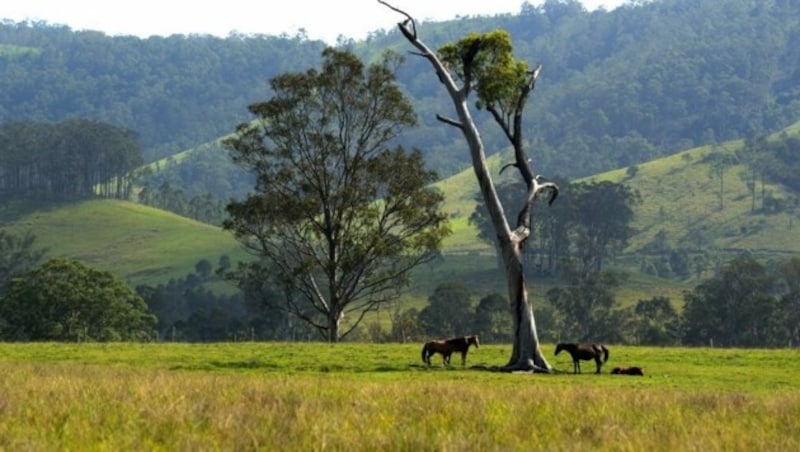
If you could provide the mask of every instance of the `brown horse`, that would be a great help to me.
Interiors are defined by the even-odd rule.
[[[611,372],[611,374],[634,375],[643,376],[643,370],[639,367],[634,366],[630,367],[615,367]]]
[[[580,360],[594,360],[596,363],[596,373],[599,374],[603,363],[607,361],[609,356],[609,351],[603,344],[579,343],[558,343],[556,347],[555,355],[558,355],[563,349],[569,352],[573,361],[573,368],[575,374],[581,373]],[[603,358],[601,362],[601,357]]]
[[[470,346],[473,345],[479,349],[479,342],[477,334],[470,336],[460,337],[443,340],[432,340],[424,344],[422,351],[422,359],[429,367],[431,364],[430,358],[437,353],[441,354],[443,358],[443,365],[449,366],[452,353],[456,352],[461,353],[462,359],[462,366],[464,366],[466,361],[466,357]]]

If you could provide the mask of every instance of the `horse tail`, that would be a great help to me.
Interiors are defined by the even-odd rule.
[[[604,355],[604,362],[608,362],[607,361],[609,357],[609,352],[608,348],[603,345],[601,345]]]

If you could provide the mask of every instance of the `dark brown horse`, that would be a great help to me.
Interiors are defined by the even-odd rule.
[[[615,367],[611,372],[611,374],[634,375],[643,376],[643,370],[639,367],[634,366],[630,367]]]
[[[466,357],[470,346],[473,345],[479,349],[479,342],[477,334],[469,336],[460,337],[443,340],[432,340],[424,344],[422,351],[422,359],[429,367],[431,364],[430,359],[434,354],[438,353],[442,355],[443,359],[443,365],[449,366],[452,353],[456,352],[461,353],[462,359],[462,366],[464,366],[466,361]]]
[[[579,343],[558,343],[556,347],[555,355],[557,355],[563,350],[568,351],[572,357],[574,374],[581,373],[580,360],[594,360],[596,363],[596,373],[599,374],[603,363],[607,361],[609,356],[609,351],[603,344]]]

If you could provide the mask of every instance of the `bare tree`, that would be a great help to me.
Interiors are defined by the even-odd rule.
[[[558,186],[535,175],[523,147],[522,130],[522,114],[526,101],[533,90],[542,65],[530,70],[525,62],[514,60],[509,34],[501,30],[483,34],[472,34],[453,44],[448,44],[435,53],[419,38],[415,20],[407,13],[383,1],[377,1],[406,17],[397,26],[406,39],[419,51],[415,54],[427,58],[453,102],[456,118],[437,115],[439,121],[459,129],[466,139],[481,192],[495,230],[506,276],[509,299],[511,303],[514,329],[512,355],[503,370],[511,371],[522,370],[548,373],[553,370],[541,352],[532,306],[529,301],[524,269],[524,248],[531,232],[533,202],[543,192],[550,194],[550,204],[554,201],[558,193]],[[527,193],[517,215],[515,227],[510,225],[488,169],[484,145],[467,102],[473,91],[477,97],[477,108],[487,110],[513,146],[514,160],[500,169],[515,168],[527,187]]]

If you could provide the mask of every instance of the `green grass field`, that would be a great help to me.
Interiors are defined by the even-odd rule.
[[[470,351],[467,368],[441,366],[438,355],[429,369],[420,363],[420,344],[229,343],[225,344],[5,344],[0,344],[0,450],[414,450],[514,450],[726,450],[798,450],[800,440],[800,350],[760,350],[610,346],[610,358],[601,375],[593,375],[593,362],[584,364],[585,374],[572,375],[568,356],[553,356],[553,344],[543,344],[543,351],[558,372],[549,375],[498,373],[470,366],[500,366],[510,357],[507,345],[486,345]],[[612,366],[643,366],[645,377],[609,375]]]

